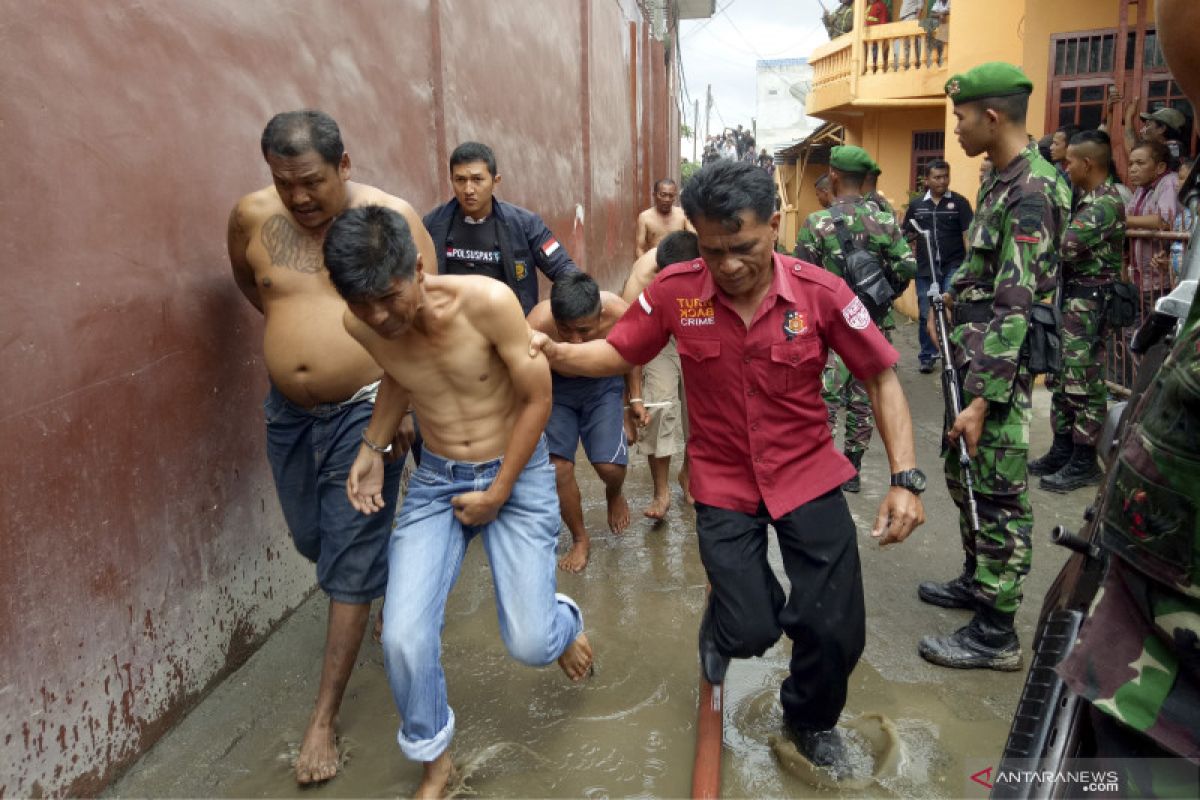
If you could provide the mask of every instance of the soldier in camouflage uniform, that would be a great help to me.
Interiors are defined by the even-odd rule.
[[[945,459],[946,482],[960,513],[960,528],[966,561],[963,574],[948,583],[922,583],[917,592],[922,600],[941,606],[974,609],[972,622],[948,636],[923,636],[918,649],[922,657],[941,666],[1019,670],[1022,650],[1013,625],[1031,559],[1032,512],[1027,493],[1027,459],[1032,380],[1023,353],[1033,305],[1054,302],[1061,231],[1070,208],[1070,189],[1055,168],[1027,141],[1025,119],[1032,82],[1016,67],[998,62],[985,64],[952,78],[945,86],[959,121],[955,131],[968,157],[988,153],[996,169],[980,189],[976,215],[968,233],[968,254],[945,297],[953,316],[952,351],[963,389],[964,407],[946,435],[952,443],[964,435],[969,450],[981,531],[977,539],[970,531],[957,447],[948,447]]]
[[[822,267],[837,275],[843,276],[844,255],[835,230],[834,212],[845,218],[847,230],[855,243],[876,253],[884,265],[890,268],[903,280],[910,280],[916,273],[915,258],[892,217],[869,206],[861,195],[864,177],[874,163],[863,149],[851,146],[833,147],[830,163],[831,191],[836,198],[829,209],[810,214],[798,235],[794,256]],[[874,421],[865,386],[852,376],[840,358],[831,352],[823,377],[823,394],[828,410],[831,433],[836,437],[837,414],[840,407],[846,407],[846,421],[843,447],[845,455],[859,471],[862,458],[872,436]],[[842,486],[845,491],[858,492],[862,483],[857,475]],[[890,318],[880,327],[889,339]]]
[[[1098,516],[1102,525],[1101,542],[1110,555],[1108,572],[1074,648],[1057,670],[1071,690],[1092,701],[1098,756],[1145,756],[1114,763],[1188,766],[1181,758],[1157,760],[1170,755],[1200,763],[1200,507],[1200,335],[1200,303],[1193,302],[1184,331],[1145,395],[1138,401],[1116,461],[1110,469]],[[1200,59],[1191,33],[1200,25],[1200,5],[1191,0],[1159,0],[1156,6],[1163,51],[1193,103],[1200,103]],[[1192,229],[1192,245],[1184,265],[1184,278],[1200,277],[1200,226]],[[1161,787],[1139,785],[1126,796],[1168,796]],[[1190,789],[1174,796],[1197,796],[1195,766],[1190,771]]]
[[[853,0],[840,0],[840,7],[831,12],[827,11],[823,14],[822,21],[831,40],[851,32],[853,25]]]
[[[1107,294],[1112,283],[1119,278],[1125,234],[1125,207],[1110,175],[1111,145],[1107,134],[1099,130],[1076,134],[1068,145],[1065,161],[1068,178],[1079,191],[1076,206],[1063,239],[1062,264],[1063,284],[1059,302],[1063,313],[1063,372],[1046,383],[1052,390],[1051,422],[1055,440],[1048,454],[1028,464],[1030,474],[1043,476],[1039,486],[1050,491],[1066,492],[1098,482],[1103,474],[1097,462],[1096,447],[1107,409],[1107,390],[1104,380],[1104,326]]]
[[[1182,756],[1200,764],[1200,381],[1200,303],[1194,303],[1184,332],[1141,401],[1113,466],[1099,510],[1101,545],[1110,556],[1107,574],[1073,648],[1057,669],[1070,689],[1094,704],[1100,755]],[[1150,739],[1153,745],[1139,739],[1132,731]]]

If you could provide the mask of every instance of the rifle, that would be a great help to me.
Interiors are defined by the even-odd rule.
[[[928,295],[931,311],[934,315],[940,354],[943,364],[941,378],[945,400],[948,404],[950,420],[956,419],[963,409],[961,391],[951,349],[943,299],[931,239],[930,232],[922,229],[914,218],[909,224],[924,239],[930,267],[932,280]],[[971,460],[964,437],[960,436],[958,440],[959,462],[965,490],[969,526],[972,535],[978,537],[981,532],[973,479],[970,468]]]

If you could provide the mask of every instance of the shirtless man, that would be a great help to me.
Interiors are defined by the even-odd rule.
[[[252,305],[265,315],[264,354],[271,385],[265,405],[268,455],[283,512],[297,551],[316,564],[317,581],[330,599],[323,665],[317,698],[294,769],[300,784],[329,780],[340,767],[334,729],[341,699],[359,649],[372,600],[382,595],[386,584],[386,546],[403,460],[388,464],[382,496],[387,513],[366,519],[351,508],[342,486],[371,413],[381,370],[368,353],[347,334],[341,321],[346,306],[328,281],[320,246],[333,218],[347,208],[372,203],[394,208],[411,222],[421,251],[433,259],[432,244],[410,204],[370,186],[349,181],[350,165],[336,121],[320,111],[297,111],[276,115],[265,128],[260,144],[274,184],[241,198],[228,219],[227,244],[236,284]]]
[[[620,535],[629,525],[629,507],[622,490],[629,458],[623,408],[628,400],[642,402],[640,369],[624,377],[590,378],[568,376],[553,372],[553,407],[545,433],[556,474],[558,495],[562,516],[573,538],[569,551],[557,562],[560,568],[577,574],[587,566],[591,540],[585,526],[580,492],[574,472],[575,455],[581,438],[589,461],[605,486],[609,529]],[[576,271],[559,278],[552,287],[551,298],[536,305],[527,318],[530,328],[548,335],[553,341],[581,342],[604,338],[629,305],[611,292],[601,292],[593,277]],[[634,428],[630,417],[630,434]]]
[[[684,400],[681,365],[673,339],[643,368],[641,402],[635,402],[640,394],[633,392],[630,405],[638,426],[643,429],[637,436],[638,450],[647,456],[655,493],[650,504],[643,511],[644,516],[656,520],[663,520],[670,505],[669,471],[671,456],[680,455],[684,458],[678,476],[685,504],[692,505],[688,482],[688,463],[686,453],[686,404]],[[636,261],[621,293],[626,303],[633,303],[663,267],[699,258],[696,235],[690,231],[674,231],[660,240],[657,246]]]
[[[591,671],[592,655],[576,603],[556,593],[555,551],[559,516],[554,474],[542,432],[551,409],[551,377],[545,358],[528,358],[529,330],[518,299],[507,285],[483,276],[425,275],[405,217],[386,207],[351,208],[336,220],[327,234],[323,252],[332,282],[349,307],[344,316],[344,327],[385,369],[378,397],[344,490],[355,507],[369,516],[386,509],[384,457],[411,405],[424,438],[424,451],[392,530],[388,548],[388,590],[382,639],[386,671],[403,723],[397,740],[405,757],[424,762],[424,776],[416,797],[442,797],[454,772],[448,749],[455,730],[455,716],[447,702],[440,643],[447,597],[457,578],[468,542],[480,533],[493,575],[501,635],[510,654],[521,663],[540,667],[556,660],[571,680],[580,681]]]
[[[676,182],[669,178],[663,178],[654,184],[654,205],[639,214],[637,223],[636,253],[639,258],[657,245],[658,241],[672,231],[683,230],[693,230],[681,208],[675,205],[679,192]]]

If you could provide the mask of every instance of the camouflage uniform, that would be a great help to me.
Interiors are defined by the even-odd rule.
[[[1057,256],[1062,228],[1070,210],[1071,190],[1054,167],[1031,144],[1004,169],[993,173],[981,187],[974,220],[968,232],[968,257],[956,272],[950,292],[956,299],[955,315],[973,308],[986,308],[990,321],[956,324],[951,335],[953,355],[963,385],[964,405],[981,396],[989,402],[976,457],[972,462],[981,531],[977,542],[970,531],[958,450],[949,447],[944,455],[948,490],[960,511],[960,531],[967,558],[975,560],[974,591],[976,602],[1005,614],[1015,613],[1022,598],[1022,585],[1031,563],[1030,536],[1033,520],[1027,493],[1027,458],[1031,404],[1031,378],[1021,356],[1033,304],[1053,302],[1057,275]]]
[[[901,236],[894,217],[871,207],[863,199],[842,197],[835,200],[831,208],[810,214],[798,235],[794,256],[820,266],[841,277],[843,273],[842,249],[835,230],[831,209],[838,209],[845,218],[848,232],[857,244],[864,244],[879,255],[882,261],[906,281],[912,279],[916,272],[916,261],[905,239]],[[837,356],[832,352],[823,375],[823,396],[827,405],[831,432],[836,436],[837,410],[844,405],[847,411],[843,449],[847,454],[861,453],[867,449],[874,427],[873,416],[865,386],[853,376]],[[890,326],[890,313],[881,328],[890,341],[888,330]]]
[[[894,208],[889,201],[885,198],[877,191],[872,191],[865,196],[865,200],[869,206],[873,206],[877,210],[887,214],[891,216],[895,219],[900,219]]]
[[[850,32],[853,27],[853,4],[846,4],[823,15],[822,20],[824,25],[831,40],[837,38]]]
[[[1096,445],[1107,408],[1107,391],[1104,380],[1104,289],[1119,277],[1125,236],[1125,207],[1113,182],[1109,181],[1081,197],[1063,238],[1062,261],[1064,288],[1061,303],[1063,314],[1063,372],[1045,383],[1052,389],[1051,424],[1055,434],[1070,434],[1075,444]]]
[[[1200,304],[1194,304],[1187,329],[1139,404],[1137,414],[1113,466],[1099,512],[1102,544],[1111,557],[1108,571],[1074,648],[1057,669],[1071,690],[1091,701],[1095,707],[1174,753],[1200,763],[1200,397]]]

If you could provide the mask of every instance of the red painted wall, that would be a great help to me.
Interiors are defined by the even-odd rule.
[[[577,258],[607,288],[618,288],[632,259],[636,212],[649,205],[649,183],[677,168],[673,86],[660,45],[648,39],[634,0],[374,0],[370,2],[179,0],[170,3],[0,0],[0,140],[4,155],[0,199],[5,287],[0,299],[0,586],[0,796],[94,793],[157,738],[213,682],[238,663],[313,586],[312,568],[292,551],[265,461],[260,404],[267,384],[260,356],[261,320],[234,288],[223,246],[226,215],[238,197],[269,182],[257,139],[273,112],[307,106],[323,108],[340,121],[356,179],[382,187],[426,210],[449,196],[445,159],[458,140],[481,139],[497,150],[505,199],[536,209]]]

